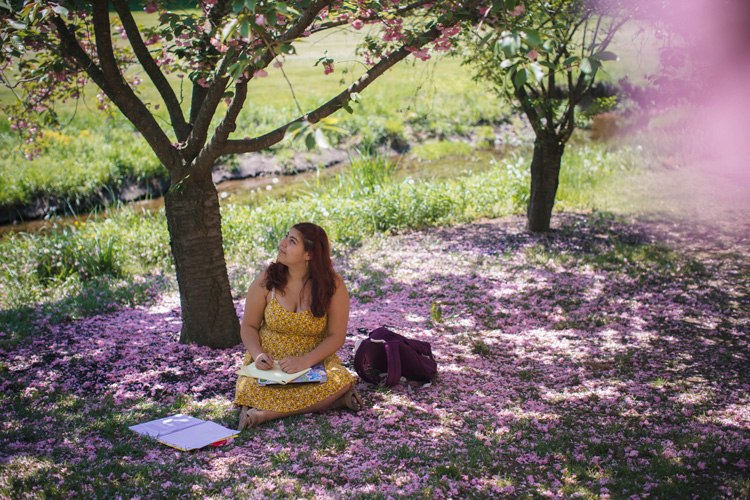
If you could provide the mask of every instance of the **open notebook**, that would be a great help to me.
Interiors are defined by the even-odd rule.
[[[282,371],[277,361],[271,370],[261,370],[257,368],[254,362],[249,365],[244,365],[236,372],[238,375],[249,376],[257,379],[260,386],[269,385],[296,383],[323,382],[327,380],[326,372],[323,363],[319,363],[310,368],[290,374]]]
[[[178,414],[128,427],[135,432],[152,438],[166,445],[185,451],[200,448],[239,435],[236,430],[229,429],[218,424],[182,414]]]

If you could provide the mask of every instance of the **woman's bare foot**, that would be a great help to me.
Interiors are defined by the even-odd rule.
[[[241,431],[247,428],[257,427],[258,425],[267,419],[263,419],[263,412],[257,410],[253,408],[248,408],[247,406],[243,406],[240,412],[238,430]]]
[[[364,405],[363,401],[357,391],[352,386],[343,396],[343,401],[345,406],[351,410],[355,411],[359,411],[363,409]]]

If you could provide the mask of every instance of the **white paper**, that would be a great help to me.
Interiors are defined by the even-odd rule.
[[[162,443],[185,451],[200,448],[221,440],[239,435],[236,430],[229,429],[218,424],[181,414],[171,416],[128,427],[133,431],[152,438]]]
[[[311,370],[309,368],[293,373],[287,373],[282,370],[278,362],[275,360],[273,369],[267,370],[261,370],[256,367],[254,361],[249,365],[244,365],[235,374],[257,378],[262,378],[268,380],[272,380],[281,384],[286,384]]]

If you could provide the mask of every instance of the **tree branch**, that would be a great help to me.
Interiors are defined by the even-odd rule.
[[[110,39],[108,6],[106,1],[96,1],[93,6],[96,47],[103,68],[98,67],[80,45],[74,34],[58,15],[51,17],[61,39],[61,48],[64,53],[68,54],[134,125],[147,141],[159,159],[169,169],[179,161],[168,139],[147,109],[123,79],[115,62]]]
[[[127,2],[123,0],[113,0],[114,7],[118,13],[130,43],[138,60],[160,94],[168,111],[178,142],[184,141],[187,137],[189,130],[179,102],[171,86],[151,55],[142,38]]]
[[[261,68],[265,68],[275,59],[277,55],[273,48],[274,45],[280,44],[300,37],[312,24],[319,13],[326,7],[335,2],[331,0],[316,0],[310,6],[297,20],[298,21],[284,33],[275,40],[272,40],[273,44],[268,49],[261,58],[262,63]]]
[[[235,94],[228,108],[224,118],[216,130],[215,134],[204,148],[200,152],[195,161],[194,165],[199,171],[210,170],[216,160],[223,154],[229,135],[235,131],[237,118],[243,107],[247,97],[247,80],[244,79],[235,85]]]
[[[534,106],[529,103],[529,99],[524,87],[521,87],[515,91],[515,96],[519,103],[521,108],[527,116],[536,136],[539,136],[542,132],[541,120]]]
[[[330,100],[308,114],[284,125],[266,134],[255,138],[244,140],[228,140],[220,154],[239,154],[260,151],[280,142],[285,136],[286,130],[294,123],[306,120],[311,123],[315,123],[339,110],[350,98],[351,94],[361,92],[388,69],[407,57],[411,53],[405,47],[401,47],[380,61],[348,88]],[[419,38],[420,42],[414,44],[415,48],[419,48],[440,37],[443,32],[435,27],[422,34]],[[460,20],[456,15],[444,27],[449,27],[457,24]],[[467,3],[466,8],[473,8],[480,3],[480,0],[473,0]]]
[[[82,70],[86,72],[98,87],[108,95],[113,93],[109,83],[100,69],[83,49],[80,45],[75,37],[74,33],[70,31],[68,25],[58,16],[56,15],[51,18],[60,37],[60,47],[62,52],[72,58]]]
[[[575,87],[573,85],[572,72],[568,71],[569,100],[568,108],[565,114],[566,118],[562,121],[558,130],[558,134],[565,143],[570,138],[575,128],[574,123],[575,111],[575,107],[580,100],[584,89],[585,76],[582,71],[579,75]]]
[[[225,57],[221,62],[215,73],[216,77],[209,87],[200,104],[200,109],[197,114],[183,154],[189,159],[196,157],[200,154],[202,165],[210,155],[216,158],[221,155],[224,141],[217,137],[211,140],[211,154],[205,154],[201,152],[208,135],[208,128],[229,82],[229,77],[225,76],[230,61]],[[301,36],[322,9],[332,2],[332,0],[317,0],[312,3],[308,10],[303,13],[294,25],[275,41],[278,44]],[[256,68],[264,68],[277,56],[271,45],[264,53]],[[227,121],[227,115],[222,121],[223,130],[235,130],[235,124]],[[242,78],[243,83],[238,82],[236,87],[248,85],[243,76]],[[230,106],[237,101],[237,94],[230,104]]]
[[[229,81],[229,76],[217,76],[209,86],[203,98],[196,118],[186,142],[183,153],[188,161],[197,155],[205,143],[210,125],[217,108],[220,103]],[[219,64],[219,68],[215,72],[216,75],[223,75],[228,65],[226,58]]]
[[[191,101],[189,123],[190,128],[199,121],[199,116],[208,93],[209,89],[193,81],[191,96]],[[225,0],[218,0],[214,5],[210,7],[207,18],[211,26],[218,28],[221,24],[222,20],[227,14],[227,8]],[[207,51],[212,55],[218,57],[219,53],[210,43],[207,37],[204,35],[202,42],[202,48]],[[197,154],[197,150],[190,152],[192,158]],[[216,111],[214,107],[212,114]]]

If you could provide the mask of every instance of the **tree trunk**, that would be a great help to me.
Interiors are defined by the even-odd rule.
[[[189,176],[170,190],[165,197],[165,208],[172,251],[174,257],[180,294],[183,322],[180,339],[181,343],[221,348],[233,347],[241,342],[238,317],[233,303],[224,254],[218,194],[209,173],[199,177]]]
[[[538,133],[534,143],[534,150],[531,168],[531,185],[527,216],[527,229],[531,232],[537,233],[549,231],[552,211],[558,185],[561,162],[565,146],[555,134]]]

